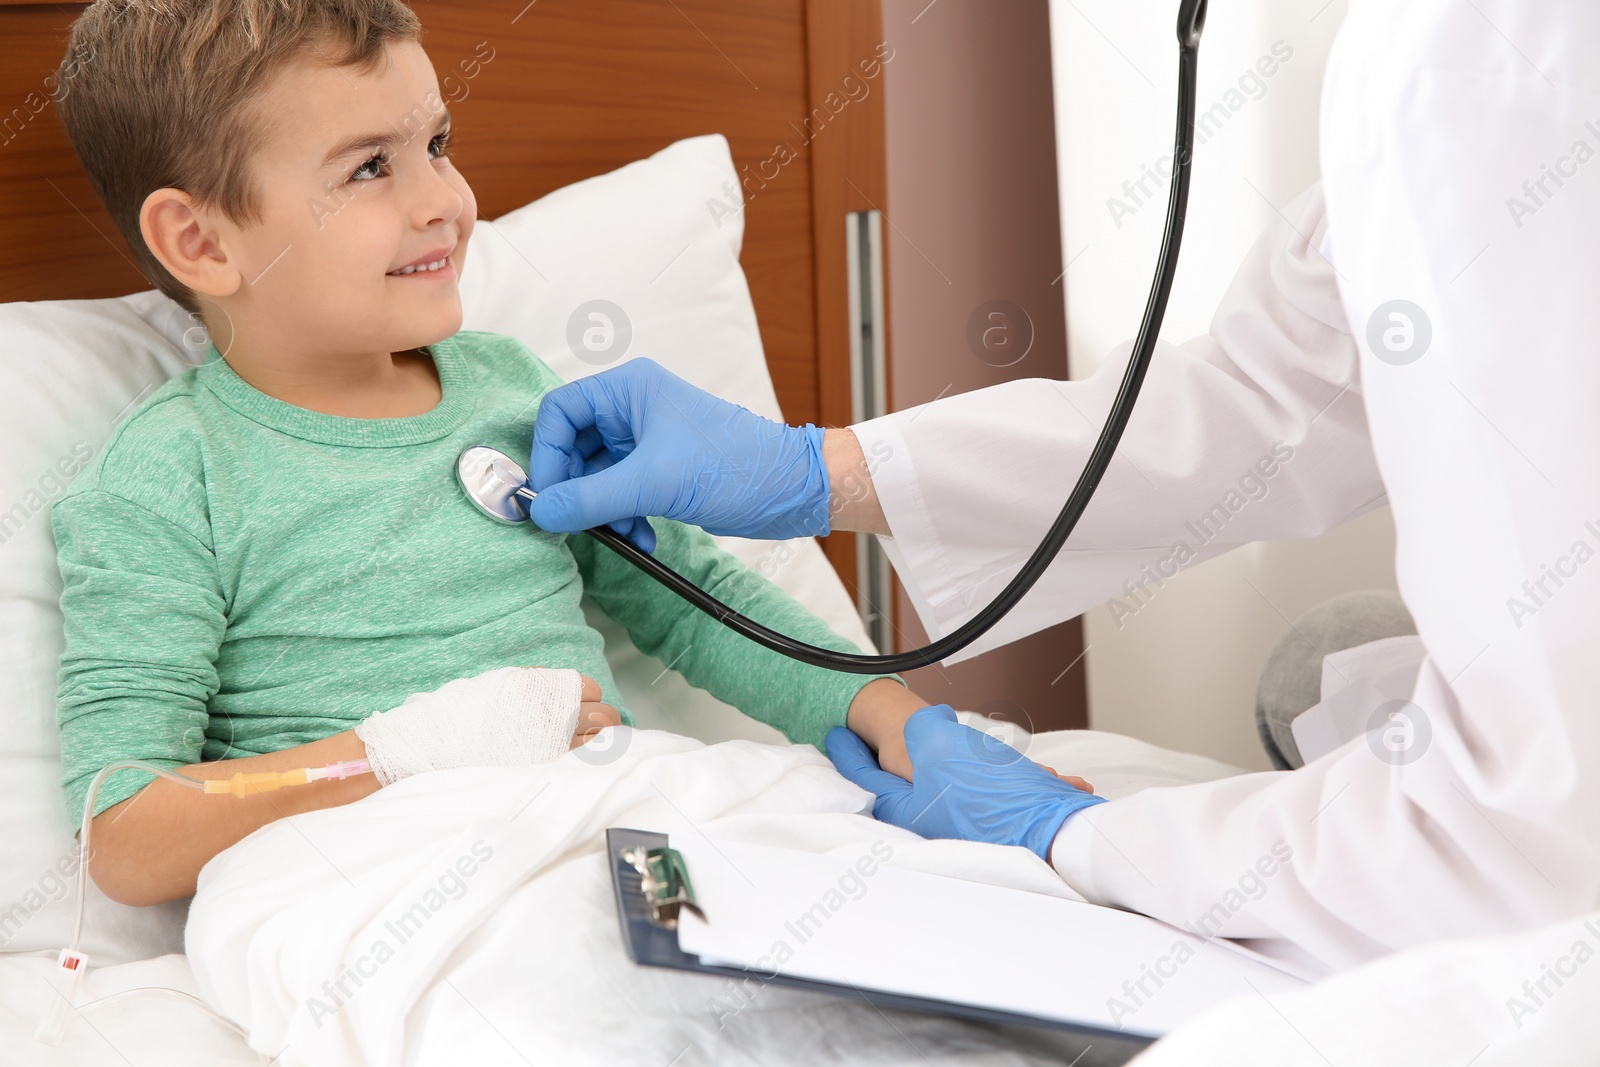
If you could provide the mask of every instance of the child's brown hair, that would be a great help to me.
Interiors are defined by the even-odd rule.
[[[387,42],[421,40],[421,21],[402,0],[95,0],[72,25],[66,55],[57,73],[57,109],[79,160],[146,277],[191,313],[201,311],[195,295],[163,267],[143,240],[138,217],[145,198],[158,188],[177,187],[205,206],[244,226],[261,221],[262,189],[253,181],[249,164],[260,144],[263,127],[251,106],[273,77],[296,60],[311,58],[367,74],[379,64]]]

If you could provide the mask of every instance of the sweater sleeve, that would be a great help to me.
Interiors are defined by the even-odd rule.
[[[626,628],[638,648],[679,672],[694,685],[781,731],[793,741],[821,746],[829,729],[844,724],[850,702],[861,688],[879,676],[900,679],[893,675],[853,675],[806,665],[755,644],[684,601],[590,537],[579,534],[568,539],[589,596],[608,615]],[[730,606],[761,623],[796,638],[833,650],[860,652],[854,644],[834,631],[789,595],[716,546],[704,531],[678,522],[652,518],[657,537],[655,557]]]
[[[98,771],[115,760],[137,758],[168,769],[200,762],[208,719],[207,705],[219,686],[216,662],[228,621],[212,548],[187,529],[119,495],[95,487],[56,502],[51,519],[63,584],[64,643],[57,692],[63,783],[72,819],[80,819],[90,782]],[[125,769],[109,774],[96,799],[94,815],[135,794],[156,778],[145,770]]]

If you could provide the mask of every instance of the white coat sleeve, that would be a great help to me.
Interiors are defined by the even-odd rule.
[[[1160,342],[1120,445],[1098,490],[1057,560],[1012,613],[950,663],[1033,633],[1116,597],[1146,597],[1181,568],[1253,540],[1315,536],[1383,502],[1384,491],[1369,445],[1354,344],[1347,330],[1333,271],[1319,248],[1326,230],[1321,189],[1313,185],[1265,231],[1242,264],[1207,334],[1181,345]],[[1081,472],[1109,410],[1131,352],[1131,340],[1109,355],[1093,376],[1081,381],[1026,379],[943,399],[854,426],[894,537],[881,540],[929,634],[944,635],[977,612],[1015,575],[1054,520]]]
[[[1518,933],[1447,940],[1398,952],[1297,991],[1268,998],[1247,992],[1185,1023],[1135,1060],[1135,1067],[1322,1067],[1332,1064],[1389,1067],[1448,1064],[1476,1067],[1577,1067],[1594,1062],[1594,1005],[1600,1002],[1600,969],[1592,965],[1600,939],[1600,912]]]
[[[1401,5],[1354,2],[1331,57],[1323,100],[1322,155],[1334,264],[1363,349],[1361,374],[1374,451],[1396,520],[1398,584],[1428,652],[1409,702],[1382,714],[1376,729],[1295,772],[1255,774],[1203,785],[1144,791],[1072,817],[1055,843],[1054,866],[1084,895],[1211,933],[1294,946],[1335,967],[1440,938],[1514,931],[1591,911],[1600,895],[1600,567],[1600,361],[1594,356],[1600,321],[1600,75],[1590,57],[1600,44],[1600,9],[1588,0],[1527,5],[1508,0],[1427,0]],[[1383,335],[1397,308],[1413,330],[1410,347],[1387,349]],[[1503,989],[1519,995],[1524,974],[1510,974]]]

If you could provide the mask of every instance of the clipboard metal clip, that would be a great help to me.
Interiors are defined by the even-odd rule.
[[[656,848],[630,847],[623,850],[620,857],[640,874],[641,891],[650,907],[654,923],[669,929],[676,929],[680,908],[686,907],[705,920],[705,914],[697,904],[685,861],[677,850],[663,846]]]

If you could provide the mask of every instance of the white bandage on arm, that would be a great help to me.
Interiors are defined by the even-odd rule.
[[[468,678],[454,680],[431,692],[412,694],[398,707],[371,715],[353,729],[366,747],[368,762],[382,787],[421,771],[474,766],[522,766],[552,761],[569,749],[577,724],[582,695],[582,676],[573,669],[502,667]]]

